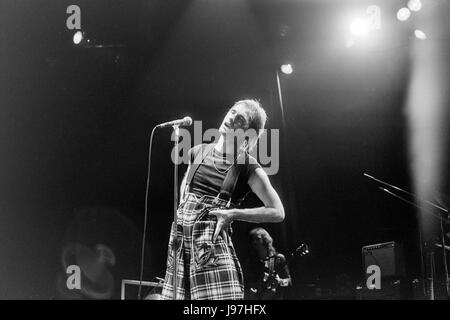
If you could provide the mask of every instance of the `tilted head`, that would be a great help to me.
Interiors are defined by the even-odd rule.
[[[267,118],[266,112],[261,106],[259,102],[255,100],[247,99],[249,100],[241,100],[235,103],[230,109],[224,118],[218,132],[224,135],[231,134],[243,133],[245,143],[244,148],[249,152],[256,144],[258,139],[263,132]]]

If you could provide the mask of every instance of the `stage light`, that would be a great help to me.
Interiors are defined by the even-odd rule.
[[[293,70],[293,68],[291,64],[285,64],[281,65],[281,71],[285,74],[292,74]]]
[[[416,38],[420,39],[421,40],[426,40],[427,38],[426,34],[422,30],[416,29],[414,32]]]
[[[73,40],[74,44],[80,44],[83,39],[83,33],[81,31],[77,31],[73,36]]]
[[[355,41],[352,39],[347,39],[346,43],[345,44],[346,47],[349,48],[353,47],[355,45]]]
[[[354,21],[353,21],[350,26],[350,31],[353,35],[358,36],[363,36],[367,34],[369,32],[370,28],[369,23],[367,20],[362,19],[358,19]]]
[[[419,11],[422,7],[422,4],[420,0],[409,0],[407,5],[410,10],[414,12],[415,12]]]
[[[408,8],[404,7],[400,9],[399,9],[397,13],[397,19],[400,21],[405,21],[410,17],[411,13],[411,12]]]

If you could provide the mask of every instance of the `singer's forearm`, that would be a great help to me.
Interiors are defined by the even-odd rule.
[[[232,220],[236,220],[255,223],[274,223],[283,221],[284,217],[284,212],[281,208],[260,207],[257,208],[243,209],[232,209]]]

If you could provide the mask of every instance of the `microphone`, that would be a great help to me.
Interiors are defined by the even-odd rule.
[[[192,118],[187,116],[182,119],[179,119],[167,122],[157,125],[158,128],[162,128],[172,126],[188,126],[192,125]]]

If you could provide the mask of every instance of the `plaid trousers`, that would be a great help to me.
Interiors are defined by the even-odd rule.
[[[224,236],[219,235],[215,244],[211,243],[216,224],[216,217],[208,215],[204,210],[213,207],[225,207],[227,202],[221,199],[208,196],[198,197],[194,194],[188,193],[184,202],[180,204],[177,212],[178,220],[176,231],[178,235],[179,243],[177,254],[177,300],[238,300],[243,299],[244,293],[243,276],[242,269],[235,252],[228,229]],[[165,278],[161,298],[163,300],[173,300],[173,276],[174,271],[173,262],[173,250],[175,230],[173,222],[169,239],[168,254]]]

